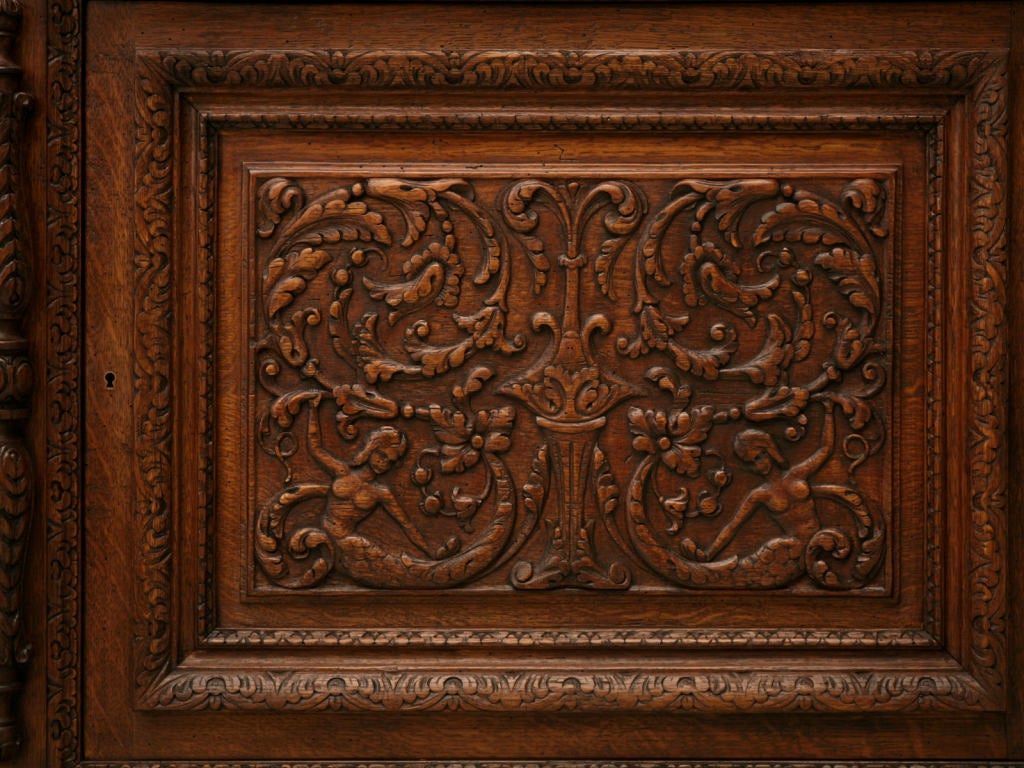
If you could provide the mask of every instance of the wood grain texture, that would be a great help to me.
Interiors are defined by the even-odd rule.
[[[474,434],[471,417],[457,410],[446,411],[439,405],[436,408],[428,404],[418,407],[412,402],[386,397],[371,387],[398,376],[432,378],[462,364],[468,353],[493,347],[504,354],[514,354],[523,342],[503,335],[509,301],[507,267],[503,267],[503,250],[497,237],[501,227],[510,227],[513,232],[501,235],[503,242],[513,233],[527,236],[523,246],[534,260],[534,285],[545,279],[550,268],[543,238],[533,236],[537,220],[523,215],[535,195],[542,193],[553,202],[556,213],[561,210],[564,218],[562,233],[576,232],[578,228],[568,195],[577,195],[575,182],[562,182],[559,188],[542,181],[516,181],[504,192],[506,202],[497,204],[497,212],[504,216],[504,224],[481,217],[474,194],[459,193],[459,188],[469,186],[455,181],[431,182],[378,180],[355,182],[350,186],[319,193],[321,196],[308,194],[297,184],[287,179],[269,179],[259,192],[255,221],[259,237],[272,240],[283,221],[286,228],[291,220],[299,227],[285,230],[284,243],[292,249],[281,256],[269,255],[264,271],[267,327],[278,357],[260,363],[264,383],[275,377],[287,365],[300,369],[302,375],[317,383],[314,387],[275,395],[278,400],[266,403],[268,417],[280,408],[274,422],[287,432],[284,436],[290,447],[299,441],[289,430],[306,400],[318,405],[329,394],[338,406],[336,421],[342,437],[353,440],[358,433],[353,424],[367,414],[379,420],[398,418],[435,421],[435,435],[439,429],[445,434],[445,450],[433,449],[440,458],[440,469],[450,465],[449,473],[463,471],[467,462],[476,464],[488,444],[508,450],[510,430],[480,433],[481,446],[473,448],[470,442]],[[142,617],[147,642],[139,645],[142,655],[138,657],[137,677],[139,689],[147,691],[143,698],[148,706],[285,706],[285,702],[298,701],[298,707],[373,706],[370,702],[360,703],[363,700],[355,693],[363,684],[359,678],[324,677],[321,673],[299,673],[297,678],[290,673],[286,677],[238,675],[229,671],[169,673],[172,634],[166,629],[173,602],[170,589],[170,552],[172,539],[169,508],[169,478],[173,472],[170,446],[172,427],[167,410],[171,407],[171,351],[175,315],[168,277],[172,215],[168,207],[172,186],[167,159],[172,155],[170,90],[174,83],[216,83],[234,81],[240,75],[242,84],[249,87],[280,87],[301,74],[303,82],[318,82],[316,72],[324,70],[324,83],[334,80],[353,86],[386,86],[390,82],[430,87],[429,55],[329,55],[318,57],[303,54],[243,54],[239,56],[215,57],[212,64],[205,53],[191,53],[179,58],[168,58],[165,54],[147,58],[142,65],[140,82],[148,95],[141,103],[138,171],[141,217],[136,230],[141,238],[137,263],[136,314],[140,321],[139,354],[136,359],[146,362],[136,371],[136,412],[142,417],[137,433],[145,436],[139,447],[141,514],[145,542],[141,563],[144,591],[151,599]],[[432,216],[437,215],[437,237],[453,241],[437,247],[455,252],[453,210],[468,211],[471,228],[484,251],[491,254],[478,285],[491,285],[489,297],[482,297],[483,308],[491,307],[488,323],[466,320],[467,339],[446,348],[433,348],[419,344],[405,349],[414,350],[414,365],[380,357],[378,344],[373,337],[377,316],[372,325],[364,319],[361,324],[346,328],[339,313],[343,311],[343,305],[337,302],[330,309],[335,324],[351,339],[347,342],[335,342],[335,351],[340,353],[347,344],[365,376],[365,383],[326,385],[331,375],[320,368],[320,358],[307,351],[303,328],[322,322],[321,309],[284,313],[297,295],[305,295],[308,285],[331,259],[330,250],[315,250],[321,243],[369,242],[371,249],[375,240],[384,245],[403,237],[398,229],[397,234],[391,232],[383,214],[374,210],[368,200],[376,197],[408,222],[416,222],[417,235],[411,229],[403,236],[409,246],[431,228]],[[491,539],[492,532],[524,542],[528,538],[534,524],[527,515],[525,523],[520,521],[520,533],[514,537],[507,519],[514,515],[514,500],[509,490],[512,484],[506,466],[496,453],[480,466],[487,467],[489,487],[497,487],[497,506],[493,525],[497,527],[484,531],[480,544],[469,546],[469,558],[456,551],[462,542],[453,536],[434,550],[411,524],[397,501],[391,501],[390,491],[360,479],[359,491],[331,490],[314,484],[288,486],[257,515],[256,546],[263,574],[291,588],[312,586],[329,573],[336,558],[314,559],[311,569],[292,578],[282,553],[288,550],[301,560],[308,556],[310,547],[330,548],[357,543],[362,564],[356,581],[369,585],[410,587],[421,570],[426,581],[447,573],[466,574],[466,564],[485,571],[495,559],[501,559],[509,538]],[[767,232],[777,218],[780,222],[789,205],[796,215],[826,218],[820,212],[824,210],[838,210],[839,197],[833,205],[800,194],[792,185],[767,179],[759,182],[695,181],[681,183],[682,192],[660,204],[663,212],[652,216],[636,246],[648,266],[637,273],[660,277],[663,268],[656,257],[662,230],[667,230],[678,209],[697,208],[697,202],[704,201],[703,216],[711,214],[718,221],[727,223],[720,226],[726,237],[732,236],[734,247],[740,245],[738,230],[730,230],[729,222],[741,218],[746,183],[755,197],[770,199],[781,194],[774,214],[762,213],[762,231]],[[520,706],[527,700],[543,708],[564,706],[559,676],[542,675],[539,679],[542,687],[559,691],[555,696],[542,695],[528,682],[534,678],[528,670],[506,679],[463,677],[451,691],[436,688],[447,676],[401,676],[386,684],[382,678],[373,700],[386,707],[481,706],[486,699],[495,702],[495,706]],[[587,400],[594,413],[578,411],[574,390],[573,397],[565,398],[566,386],[572,386],[566,377],[561,398],[535,400],[528,370],[520,383],[513,383],[506,389],[535,412],[538,424],[549,429],[579,425],[604,419],[604,413],[618,402],[614,387],[619,386],[625,394],[626,387],[605,383],[581,346],[557,346],[546,364],[546,370],[555,371],[561,366],[569,373],[571,370],[594,370],[596,399]],[[653,298],[649,302],[643,298],[652,295],[645,277],[634,282],[638,293],[634,301],[644,332],[632,344],[626,336],[619,345],[620,351],[637,358],[653,349],[669,350],[678,368],[705,378],[717,378],[720,367],[728,371],[726,364],[732,353],[728,346],[732,341],[727,330],[712,330],[712,338],[724,343],[716,353],[690,353],[683,347],[669,347],[675,343],[666,332],[659,336],[651,329],[670,328],[664,319],[657,321],[644,317],[658,311]],[[403,522],[407,534],[425,553],[434,557],[436,564],[421,563],[408,553],[394,555],[394,567],[383,550],[380,555],[367,554],[375,546],[361,536],[354,536],[352,528],[338,528],[340,521],[331,516],[352,509],[355,497],[370,493],[367,510],[386,503],[393,517]],[[456,282],[442,278],[447,264],[461,275],[461,262],[432,256],[429,248],[405,269],[406,282],[391,290],[372,276],[361,280],[371,298],[393,300],[392,308],[436,299],[445,303],[443,288],[432,289],[428,278],[418,278],[417,273],[427,274],[432,267],[439,274],[437,285],[448,285],[457,305]],[[407,450],[407,438],[397,427],[380,427],[365,438],[362,447],[356,446],[352,463],[338,459],[323,448],[319,418],[307,417],[303,436],[320,463],[336,467],[347,476],[369,459],[376,449],[382,455],[380,473],[386,472]],[[937,83],[961,90],[966,98],[973,87],[971,78],[984,78],[996,64],[977,65],[984,57],[963,53],[957,57],[907,56],[901,59],[907,71],[896,79],[913,84],[927,86]],[[687,269],[682,272],[684,297],[689,296],[696,308],[700,296],[714,295],[721,304],[725,301],[720,291],[731,292],[734,302],[747,295],[739,316],[745,312],[753,319],[751,308],[774,293],[774,287],[746,288],[732,282],[721,272],[721,262],[703,262],[699,247],[691,244],[691,255],[681,263],[692,263],[694,269],[703,269],[704,277],[698,279]],[[617,242],[640,228],[641,211],[646,207],[637,201],[648,198],[620,182],[597,183],[592,188],[609,197],[613,218],[604,219],[607,235],[604,245],[595,244],[595,251],[610,264],[618,254]],[[444,55],[449,67],[447,86],[458,87],[463,83],[477,85],[481,71],[494,79],[484,83],[533,87],[538,83],[514,78],[516,59],[510,62],[497,54]],[[780,80],[784,85],[798,85],[786,77],[786,66],[794,66],[791,59],[777,56],[781,70],[772,70],[767,79],[758,79],[756,73],[764,70],[762,65],[754,66],[754,75],[747,71],[751,62],[729,55],[709,57],[709,60],[733,65],[735,73],[725,68],[715,80],[696,82],[698,87],[717,84],[726,89],[756,87]],[[537,451],[523,500],[525,510],[532,506],[538,516],[545,509],[543,500],[549,481],[550,453],[560,451],[554,461],[579,461],[586,454],[574,454],[581,444],[574,439],[560,449],[550,447]],[[860,316],[863,329],[873,329],[880,295],[870,298],[865,286],[879,284],[873,266],[865,273],[867,278],[846,277],[841,272],[828,273],[840,251],[826,251],[825,273],[865,313]],[[656,556],[644,511],[643,486],[654,465],[647,458],[630,483],[634,510],[629,518],[636,527],[629,533],[634,551],[636,547],[649,547],[645,565],[658,573],[659,556]],[[581,324],[577,273],[582,258],[573,248],[572,240],[548,246],[564,252],[559,258],[560,266],[570,267],[563,279],[565,296],[563,323],[567,323],[571,332],[586,337]],[[654,447],[656,438],[667,440],[667,447],[664,449],[668,469],[674,459],[678,467],[688,443],[672,451],[673,443],[668,431],[669,413],[663,413],[664,435],[652,437],[649,433],[659,423],[658,411],[631,410],[633,446],[638,450],[650,443],[652,456],[660,455]],[[339,530],[329,535],[324,528],[298,528],[291,544],[285,545],[286,512],[294,505],[310,501],[321,504],[335,493],[338,512],[326,512],[322,525]],[[844,677],[840,688],[866,691],[872,706],[918,706],[932,697],[919,698],[924,690],[911,680],[882,684],[909,691],[910,698],[880,694],[880,691],[870,695],[871,685],[864,689],[853,677]],[[582,494],[588,492],[584,485],[576,492],[564,480],[557,493],[560,496],[549,530],[573,530],[572,508],[583,510]],[[984,706],[982,699],[976,699],[972,682],[955,674],[952,677],[929,676],[927,684],[960,702],[959,706]],[[849,365],[874,348],[851,324],[839,335],[834,366]],[[785,412],[785,398],[789,396],[778,385],[779,373],[767,361],[773,357],[768,352],[756,357],[759,364],[745,368],[763,383],[768,376],[772,379],[766,397],[780,406],[779,415]],[[575,82],[558,74],[558,67],[576,66],[572,53],[531,54],[533,61],[543,58],[546,72],[553,72],[543,83],[547,87],[575,87]],[[885,209],[877,204],[882,195],[877,182],[843,181],[861,209],[870,214]],[[704,558],[695,542],[683,540],[677,546],[683,549],[682,559],[663,559],[671,565],[671,573],[680,580],[680,563],[688,563],[687,572],[705,572],[701,579],[706,582],[710,571],[700,563]],[[784,708],[792,705],[782,689],[780,696],[758,697],[752,693],[760,687],[757,676],[737,681],[740,700],[769,707],[778,704]],[[613,675],[594,678],[594,691],[618,690],[609,700],[614,707],[635,699],[629,692],[635,684]],[[348,274],[364,262],[366,250],[344,251],[347,265],[335,272],[338,294],[346,304],[352,279]],[[552,574],[571,574],[571,584],[581,585],[580,572],[561,552],[551,550],[557,538],[549,540],[544,555]],[[818,704],[827,708],[857,706],[860,694],[835,698],[827,692],[831,685],[811,686],[807,691]],[[618,81],[614,73],[621,59],[609,57],[601,64],[612,71],[609,83],[621,82],[637,89],[662,87],[667,82],[661,76],[637,80],[627,73]],[[873,574],[878,563],[867,552],[881,553],[881,528],[867,524],[862,529],[867,539],[875,542],[858,556],[867,574]],[[567,546],[566,552],[579,552],[580,563],[595,562],[591,539],[579,535],[589,528],[592,531],[592,523],[576,523],[575,543]],[[589,491],[602,500],[600,488],[606,488],[605,502],[617,497],[609,509],[614,509],[620,487],[627,484],[606,471],[598,470],[598,485]],[[452,391],[468,404],[468,392],[479,391],[494,374],[489,368],[472,377]],[[666,696],[641,697],[637,703],[650,702],[653,706],[681,706],[686,697],[673,687],[666,689]],[[625,579],[615,577],[615,570],[595,570],[587,578],[599,586],[625,586]],[[752,431],[749,440],[762,439],[767,460],[781,466],[787,462],[780,456],[771,460],[772,450],[779,452],[775,442],[767,433]],[[413,484],[420,473],[425,477],[420,482],[422,501],[428,505],[434,491],[427,489],[432,470],[420,463],[413,473]],[[261,431],[271,439],[264,446],[271,455],[277,455],[292,476],[287,456],[275,447],[281,445],[280,438],[266,428]],[[478,418],[512,424],[512,409],[483,410]],[[802,66],[809,66],[811,73],[807,81],[813,85],[820,84],[813,72],[843,67],[803,58]],[[571,707],[603,706],[604,696],[587,695],[580,699],[572,692]],[[765,324],[790,340],[804,332],[807,345],[816,333],[808,328],[787,333],[778,324]],[[807,402],[833,378],[825,374],[801,396]],[[857,409],[854,401],[850,402],[848,413],[856,424],[869,422],[867,411]],[[853,509],[865,509],[865,519],[872,519],[862,496],[852,490],[846,496],[853,500]],[[891,224],[872,220],[864,222],[864,232],[874,227],[877,237],[887,232]],[[597,283],[606,296],[611,288],[606,267],[597,271]],[[741,201],[729,209],[712,213],[718,203],[718,193],[726,196],[723,199]],[[993,164],[989,146],[982,146],[979,166]],[[333,228],[325,233],[315,230],[318,218],[328,217]],[[799,233],[794,242],[820,242],[822,235]],[[870,391],[870,382],[881,380],[880,371],[871,368],[863,377]],[[465,450],[460,448],[456,421],[462,413],[459,423],[465,423]],[[423,338],[429,334],[429,321],[421,320],[408,328],[419,328]],[[708,701],[724,707],[734,693],[723,698],[715,692]],[[850,75],[853,79],[831,83],[836,87],[863,82],[860,74]],[[531,580],[533,566],[518,567],[524,584]],[[323,698],[313,692],[321,688],[336,691],[335,698]],[[305,245],[302,227],[310,227],[315,239]],[[683,519],[692,505],[676,500]],[[867,79],[868,87],[884,87],[887,81]],[[737,567],[737,560],[725,560],[722,565],[730,572]],[[672,375],[654,376],[654,382],[672,383]],[[475,510],[484,502],[482,498],[463,502]],[[700,234],[702,219],[693,219],[691,231]],[[212,700],[202,692],[213,685],[218,695]],[[774,257],[795,264],[796,256],[778,254]],[[599,467],[603,466],[603,452],[592,449]],[[792,425],[794,439],[802,435],[802,424]],[[699,411],[685,413],[689,422],[701,417]],[[977,123],[988,125],[988,113],[980,113]],[[580,198],[588,217],[586,186]],[[678,382],[670,387],[678,393],[689,389]],[[721,411],[721,423],[732,419],[729,410]],[[673,70],[656,56],[652,58],[662,69]],[[687,459],[701,474],[696,459],[687,453]],[[556,339],[565,332],[555,319]],[[471,62],[451,71],[451,62]],[[415,280],[420,279],[427,288],[418,292]],[[714,410],[707,411],[708,425],[714,422]],[[798,202],[786,202],[786,195],[800,197]],[[404,73],[407,66],[417,75],[408,78]],[[986,91],[986,103],[991,102],[995,92]],[[443,517],[441,501],[433,514]],[[827,459],[832,453],[831,447],[820,452]],[[684,416],[681,409],[674,418],[674,425]],[[732,539],[719,535],[722,547]],[[709,692],[720,687],[718,683],[708,683]],[[768,576],[770,586],[778,586],[774,576]],[[747,455],[745,442],[736,452]],[[564,475],[565,479],[577,476],[579,470]],[[298,695],[299,690],[309,690],[312,696]],[[575,669],[566,679],[578,680]],[[469,692],[482,689],[486,698]],[[260,341],[255,349],[271,349]],[[858,251],[870,253],[871,247],[861,246]],[[859,462],[857,455],[849,454],[849,461]],[[398,72],[389,74],[389,67],[399,67]],[[478,59],[489,63],[481,70]],[[351,573],[353,560],[344,566]],[[444,224],[448,222],[449,232],[444,236]],[[273,325],[281,314],[280,328]],[[308,208],[303,208],[304,200],[311,199]],[[798,286],[806,282],[797,274]],[[731,440],[738,445],[739,432]],[[716,678],[722,685],[728,676]],[[675,435],[685,441],[687,433]],[[446,585],[447,576],[437,584]],[[868,53],[867,61],[877,61]],[[200,183],[200,199],[205,194]],[[200,240],[206,242],[208,236],[200,235]],[[822,427],[822,436],[830,427]],[[751,565],[756,568],[756,554]],[[791,414],[797,417],[800,407]],[[592,82],[584,78],[583,86]],[[607,405],[601,399],[603,390]],[[422,690],[422,696],[411,691]],[[689,291],[684,287],[691,280]],[[624,537],[628,532],[617,530]],[[682,396],[687,403],[690,395]],[[705,280],[703,289],[697,287]]]
[[[331,710],[455,712],[469,724],[470,712],[590,710],[613,719],[630,710],[780,711],[800,732],[788,753],[828,754],[798,712],[817,709],[862,714],[842,721],[836,743],[850,750],[855,730],[885,735],[864,746],[863,756],[1010,757],[1006,705],[1014,700],[1012,613],[1007,613],[1007,179],[1008,96],[1004,52],[986,50],[984,24],[965,37],[976,49],[958,51],[946,32],[943,51],[884,47],[908,33],[885,21],[854,54],[801,51],[772,7],[761,33],[739,33],[742,45],[679,52],[568,45],[575,21],[541,12],[538,37],[560,47],[507,52],[410,40],[408,46],[374,20],[364,38],[381,43],[356,51],[321,51],[286,17],[275,30],[230,36],[235,8],[215,20],[195,5],[199,26],[187,45],[160,43],[159,24],[134,33],[146,42],[140,82],[152,98],[137,103],[137,206],[114,187],[95,198],[134,216],[133,267],[108,285],[135,304],[134,370],[116,369],[118,386],[132,383],[132,432],[141,450],[113,447],[108,465],[91,477],[116,479],[117,455],[131,461],[139,484],[110,498],[130,501],[137,525],[109,551],[109,566],[94,558],[87,578],[131,572],[102,609],[78,594],[76,351],[54,346],[50,487],[67,489],[50,505],[50,562],[67,576],[52,588],[50,763],[75,765],[84,753],[105,758],[87,765],[217,765],[188,755],[214,754],[179,742],[174,731],[200,710],[223,756],[268,757],[262,764],[289,764],[258,734],[250,746],[239,736],[232,708],[263,709],[247,716],[269,728],[284,709],[310,738],[302,755],[336,755],[322,729],[354,734]],[[827,417],[825,394],[842,388],[810,389],[807,430],[790,442],[780,430],[748,423],[712,392],[731,376],[770,378],[770,328],[780,328],[782,356],[797,356],[801,327],[812,350],[845,356],[821,316],[803,325],[772,302],[794,295],[796,272],[818,270],[808,290],[812,305],[840,307],[844,277],[833,278],[816,252],[770,270],[729,272],[729,227],[719,228],[723,204],[695,186],[772,183],[778,190],[735,234],[744,252],[756,241],[754,220],[812,193],[843,211],[841,187],[870,178],[895,202],[888,235],[875,237],[871,259],[884,265],[915,241],[923,277],[866,272],[882,284],[876,316],[850,302],[848,339],[879,345],[879,365],[887,374],[876,400],[893,417],[877,450],[853,469],[839,442],[856,433],[849,414]],[[523,137],[517,172],[387,174],[332,170],[308,152],[293,169],[283,162],[258,180],[286,179],[305,199],[294,208],[270,205],[279,228],[293,227],[311,200],[334,195],[393,243],[404,240],[402,220],[426,210],[423,239],[391,253],[395,270],[346,262],[350,276],[329,286],[341,250],[303,267],[295,257],[291,284],[258,281],[294,253],[279,231],[256,237],[246,273],[253,277],[252,341],[270,338],[287,371],[296,343],[330,339],[331,301],[350,287],[353,315],[335,324],[353,373],[316,349],[289,369],[299,385],[277,392],[255,380],[248,421],[225,419],[224,333],[242,318],[224,310],[224,220],[258,226],[251,201],[224,203],[235,162],[253,149],[241,136],[267,136],[268,148],[292,146],[287,137],[364,136],[379,160],[388,140],[411,145],[434,133],[451,149],[498,133]],[[719,599],[685,597],[700,606],[701,626],[657,619],[670,595],[700,593],[692,574],[739,562],[780,539],[756,514],[727,526],[726,520],[781,483],[760,481],[746,444],[757,442],[777,471],[824,451],[823,477],[809,473],[808,486],[845,489],[852,508],[878,508],[882,525],[845,592],[814,581],[807,557],[785,559],[756,572],[784,595],[779,627],[758,626],[769,602],[740,594],[755,584],[730,582]],[[904,177],[832,171],[809,188],[797,162],[774,161],[742,173],[686,173],[652,184],[649,176],[604,172],[611,151],[587,162],[586,148],[654,132],[675,140],[720,135],[722,151],[758,135],[795,137],[790,146],[866,138],[895,145],[913,135],[928,179],[905,197]],[[694,346],[654,321],[663,300],[656,258],[643,260],[660,216],[676,253],[692,253],[692,271],[670,262],[661,278],[680,295],[678,310],[734,324],[715,374],[695,374]],[[598,402],[593,418],[619,421],[590,431],[595,440],[556,442],[557,425],[584,421],[567,398],[538,399],[546,367],[593,370],[598,391],[618,376],[646,401]],[[295,459],[260,452],[257,439],[246,506],[226,524],[219,501],[243,498],[223,459],[245,444],[234,424],[256,433],[259,410],[278,404],[287,423],[275,428],[303,443]],[[134,633],[135,670],[112,670],[105,686],[94,665],[83,684],[87,706],[104,708],[122,725],[82,723],[77,681],[79,616],[92,616],[85,643],[124,653]],[[50,272],[53,324],[74,330],[79,319],[77,267]],[[53,251],[75,260],[76,192],[55,186]],[[609,202],[583,253],[573,256],[574,202],[592,195]],[[913,468],[920,513],[893,515],[886,467]],[[588,313],[610,317],[611,347],[600,333],[588,352],[558,343]],[[65,148],[74,156],[75,97],[52,109],[55,169]],[[907,311],[922,340],[919,369],[899,368],[908,340],[884,329]],[[526,755],[527,730],[518,729],[505,752],[469,743],[451,730],[448,754]],[[756,717],[706,725],[707,755],[742,756],[717,741]],[[942,726],[909,719],[901,731],[884,711],[953,708]],[[440,321],[475,317],[470,296],[483,307],[508,307],[447,336]],[[536,305],[551,297],[554,335],[536,334],[529,321]],[[629,367],[656,357],[677,379],[648,381]],[[508,596],[537,593],[520,627],[501,603]],[[304,584],[305,552],[291,543],[334,549]],[[50,32],[57,41],[78,6],[54,3]],[[701,204],[712,221],[691,248],[683,235]],[[496,18],[488,34],[452,31],[462,41],[512,34],[508,17]],[[287,327],[299,306],[321,313],[306,332]],[[763,742],[765,755],[779,755],[789,741],[774,725]],[[560,144],[569,162],[589,168],[539,172],[547,163],[563,161],[544,143]],[[653,596],[641,627],[622,596]],[[433,609],[408,588],[429,583],[446,595]],[[692,754],[679,738],[657,737],[659,754]],[[413,378],[442,384],[426,400],[409,394]],[[89,552],[101,552],[103,504],[91,527]],[[728,482],[714,487],[708,450],[720,456]],[[422,727],[411,728],[409,748],[423,755],[429,742]],[[594,661],[565,664],[565,649],[594,649]],[[359,595],[399,593],[383,600],[379,620]],[[827,593],[818,624],[808,621],[814,591]],[[757,50],[757,34],[785,42],[783,52]],[[543,610],[570,618],[571,627],[544,626]],[[650,13],[678,31],[680,18],[667,7]],[[834,28],[849,34],[856,14],[843,8]],[[500,287],[505,256],[516,265],[507,294]],[[601,93],[622,94],[625,105],[594,107]],[[471,627],[472,599],[493,626]],[[915,8],[909,30],[943,6]],[[124,19],[151,19],[152,10],[125,6]],[[703,407],[715,401],[709,426],[694,431]],[[598,599],[577,606],[576,592],[585,583]],[[823,17],[800,22],[823,40]],[[489,237],[499,243],[493,270],[485,257]],[[585,732],[612,751],[593,720]],[[364,468],[358,489],[338,482]],[[550,283],[533,295],[530,270]],[[657,721],[695,733],[706,726]],[[218,38],[247,42],[213,51]],[[876,650],[899,650],[889,667]],[[152,754],[157,762],[131,761],[127,754]],[[114,114],[96,124],[120,131]],[[79,40],[67,26],[70,59]],[[584,757],[581,740],[563,753]],[[610,42],[617,34],[597,31],[593,40]],[[53,73],[74,88],[75,73]],[[666,109],[666,92],[685,97]]]
[[[474,763],[461,762],[456,765],[472,768],[477,765],[489,768],[529,768],[542,765],[554,768],[591,768],[613,766],[644,768],[794,768],[801,765],[810,768],[916,768],[920,766],[939,768],[997,768],[1008,764],[1001,762],[945,762],[925,761],[903,762],[802,762],[798,763],[770,761],[746,762],[682,762],[678,763],[644,762],[615,763],[611,762],[583,763],[552,762],[548,763],[498,763],[494,762]],[[82,764],[84,768],[280,768],[283,763],[259,762],[212,762],[196,763],[140,762],[91,762]],[[312,763],[288,762],[288,768],[363,768],[371,765],[383,768],[418,768],[422,766],[435,766],[439,763],[400,763],[320,762]]]

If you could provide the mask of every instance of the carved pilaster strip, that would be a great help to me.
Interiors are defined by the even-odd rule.
[[[142,535],[138,566],[141,594],[146,595],[146,609],[139,617],[138,635],[148,640],[137,644],[134,674],[139,689],[159,678],[171,665],[170,602],[172,528],[171,524],[172,390],[171,371],[173,315],[171,262],[173,222],[173,165],[171,160],[174,121],[170,95],[160,77],[143,64],[139,72],[136,181],[137,197],[134,265],[136,276],[134,321],[138,352],[133,360],[135,388],[133,395],[134,420],[138,427],[135,446],[136,517]]]
[[[8,759],[18,751],[22,738],[21,727],[16,709],[21,686],[19,667],[27,661],[28,650],[21,636],[21,587],[28,529],[32,510],[32,466],[25,440],[25,420],[28,416],[33,380],[27,340],[20,327],[27,309],[29,288],[29,264],[21,233],[19,188],[20,138],[28,103],[28,97],[20,91],[21,69],[14,59],[13,51],[21,19],[21,4],[15,0],[3,0],[0,4],[0,759]]]
[[[47,7],[47,124],[46,247],[47,273],[46,288],[48,344],[46,358],[47,467],[46,471],[47,653],[47,766],[76,766],[79,760],[81,715],[80,684],[80,645],[81,607],[80,550],[82,481],[81,464],[81,168],[82,0],[49,0]]]
[[[971,308],[970,366],[969,477],[971,524],[970,576],[970,655],[965,666],[979,679],[1003,695],[1006,660],[1006,632],[1007,450],[1006,445],[1007,399],[1006,287],[1008,215],[1006,180],[1009,176],[1007,149],[1007,67],[1002,60],[988,69],[972,93],[972,172],[969,184],[972,215],[970,248]]]
[[[199,387],[197,421],[199,428],[199,461],[200,473],[198,493],[199,508],[208,512],[201,516],[199,535],[199,560],[208,566],[202,568],[197,615],[197,629],[199,636],[205,636],[214,629],[216,612],[213,562],[216,558],[214,549],[216,518],[213,512],[215,463],[213,455],[215,388],[214,340],[216,308],[215,241],[215,203],[217,179],[217,130],[210,122],[203,120],[199,127],[199,169],[197,189],[197,205],[199,218],[197,229],[198,271],[195,296],[197,318],[203,329],[199,335],[195,369]]]

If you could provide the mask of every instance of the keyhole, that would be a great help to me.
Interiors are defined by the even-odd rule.
[[[114,373],[110,371],[105,373],[104,377],[107,389],[114,389],[116,377]]]

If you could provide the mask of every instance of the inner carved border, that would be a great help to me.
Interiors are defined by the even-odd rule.
[[[84,426],[81,399],[82,346],[80,337],[83,328],[81,235],[82,217],[82,144],[81,140],[83,63],[82,0],[48,0],[46,24],[46,56],[47,66],[46,161],[49,183],[46,187],[46,270],[45,291],[48,336],[61,342],[46,344],[46,473],[49,491],[46,506],[46,560],[50,574],[46,595],[46,612],[48,645],[46,679],[48,694],[46,708],[48,733],[61,736],[46,739],[47,766],[78,764],[82,741],[81,661],[83,597],[80,576],[82,540],[82,434]]]
[[[873,78],[852,77],[843,67],[842,55],[776,54],[752,57],[747,54],[654,54],[652,60],[678,64],[646,77],[615,69],[615,54],[547,54],[465,53],[454,63],[451,54],[424,54],[429,61],[446,63],[438,69],[421,66],[413,76],[385,54],[272,54],[191,52],[183,54],[147,54],[140,72],[144,93],[153,100],[139,99],[139,167],[157,173],[140,181],[140,214],[157,215],[139,228],[138,305],[141,353],[137,370],[135,403],[146,437],[140,442],[140,515],[146,535],[160,532],[140,565],[146,593],[158,595],[142,620],[143,635],[150,643],[137,658],[136,677],[141,690],[155,684],[146,698],[157,706],[211,707],[211,689],[240,705],[274,706],[269,699],[252,692],[290,689],[263,675],[261,683],[250,676],[171,669],[169,614],[170,563],[154,556],[170,544],[166,498],[152,493],[170,480],[170,440],[167,404],[170,293],[164,278],[170,261],[171,184],[154,161],[171,147],[172,89],[221,82],[240,74],[245,84],[277,87],[297,83],[296,72],[310,65],[324,84],[384,87],[411,76],[416,87],[513,85],[536,87],[655,87],[732,88],[801,87],[809,82],[830,87],[931,87],[969,93],[974,135],[971,190],[978,212],[970,224],[974,233],[972,326],[973,422],[982,441],[971,448],[972,536],[972,628],[970,673],[1000,688],[1006,648],[1000,628],[1006,589],[1000,575],[1004,559],[997,545],[1005,531],[1003,452],[1001,426],[1005,421],[1003,282],[988,277],[1005,273],[1005,212],[1002,208],[1005,161],[1005,70],[1000,59],[987,53],[876,55]],[[893,708],[948,705],[971,708],[991,705],[971,681],[955,675],[936,688],[936,675],[904,676],[904,696],[889,700]],[[823,707],[859,708],[857,697],[833,697],[824,678],[805,692]],[[555,74],[538,84],[522,73],[520,61],[536,62],[540,56]],[[704,65],[714,57],[723,64],[714,75],[687,75],[693,55]],[[581,81],[566,74],[581,60],[596,68]],[[655,706],[683,706],[678,690],[671,686],[670,701],[655,695]],[[878,688],[853,684],[874,706],[878,707]],[[614,689],[621,692],[630,688],[630,680],[613,680]],[[357,697],[346,705],[343,695],[336,706],[362,706]],[[740,676],[734,683],[744,688],[753,682]],[[499,697],[506,707],[518,695]],[[505,681],[521,693],[521,681]],[[365,68],[367,60],[384,66]],[[423,698],[413,708],[429,706]],[[756,59],[767,66],[750,67]],[[504,57],[505,67],[493,66]],[[359,684],[354,678],[344,688]]]

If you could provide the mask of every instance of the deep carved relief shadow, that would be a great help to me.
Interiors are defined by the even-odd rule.
[[[342,183],[273,176],[257,188],[255,241],[261,273],[254,352],[260,446],[254,550],[262,583],[282,587],[444,588],[476,583],[517,588],[859,589],[884,586],[889,481],[885,468],[890,342],[885,271],[892,258],[891,176],[746,178],[655,180],[580,178],[369,178]]]

